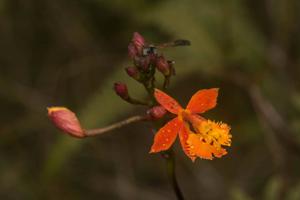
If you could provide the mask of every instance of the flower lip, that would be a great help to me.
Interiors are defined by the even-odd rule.
[[[221,157],[228,152],[222,146],[231,146],[231,139],[230,128],[227,124],[219,122],[217,123],[210,120],[204,120],[199,123],[195,125],[199,127],[193,127],[196,131],[189,135],[187,142],[188,149],[189,153],[192,157],[198,157],[211,160],[214,157]]]

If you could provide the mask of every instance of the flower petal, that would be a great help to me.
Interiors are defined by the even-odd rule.
[[[177,101],[162,91],[158,89],[155,89],[154,95],[159,104],[161,104],[165,109],[174,114],[177,114],[182,107],[180,105]]]
[[[163,126],[156,134],[155,136],[153,145],[152,145],[150,153],[154,153],[166,150],[170,148],[170,147],[174,142],[178,133],[182,126],[183,122],[179,121],[177,117],[176,117]]]
[[[189,102],[187,106],[187,109],[191,111],[193,113],[202,113],[215,107],[217,102],[218,90],[218,88],[214,88],[210,89],[206,89],[200,90],[193,95]]]
[[[189,148],[189,144],[188,146],[187,142],[189,135],[190,131],[188,126],[189,126],[188,124],[184,124],[180,130],[179,135],[180,140],[182,148],[185,154],[194,162],[194,161],[196,158],[194,155],[190,154]]]
[[[213,158],[212,154],[214,150],[212,146],[209,144],[202,141],[199,137],[199,135],[195,134],[189,134],[188,141],[187,139],[187,143],[189,146],[189,151],[192,155],[200,157],[200,158],[212,160]]]

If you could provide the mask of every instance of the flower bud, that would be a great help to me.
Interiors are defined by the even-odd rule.
[[[117,95],[121,97],[122,99],[127,100],[129,99],[129,95],[127,87],[127,85],[123,83],[119,82],[114,84],[114,89]]]
[[[161,106],[155,106],[153,107],[147,111],[147,113],[150,117],[151,119],[156,120],[162,118],[167,112],[165,108]]]
[[[129,57],[133,59],[134,58],[138,55],[138,53],[136,48],[133,43],[130,43],[128,46],[128,53]]]
[[[170,66],[168,62],[163,56],[158,56],[160,57],[157,57],[156,63],[156,67],[160,72],[166,76],[169,76],[170,74]]]
[[[129,76],[138,81],[140,80],[140,73],[136,67],[129,67],[125,68],[126,71]]]
[[[82,129],[79,121],[75,114],[70,110],[64,107],[49,107],[48,110],[48,116],[55,126],[59,129],[73,137],[82,138],[86,136],[83,129]]]
[[[135,61],[136,66],[140,69],[144,71],[147,71],[148,70],[151,63],[151,57],[149,56],[145,56],[147,57],[140,57],[137,59]]]
[[[145,41],[143,37],[137,32],[134,32],[133,36],[132,41],[138,52],[141,54],[143,50],[144,44],[145,46]]]

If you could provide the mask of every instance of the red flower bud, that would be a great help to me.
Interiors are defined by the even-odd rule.
[[[136,67],[129,67],[125,68],[125,69],[128,75],[136,80],[138,80],[139,82],[140,78],[140,73]]]
[[[143,37],[137,32],[134,32],[132,40],[133,43],[139,53],[142,53],[144,45],[145,45],[145,41]]]
[[[117,95],[121,97],[122,99],[127,100],[129,99],[129,96],[127,86],[126,84],[119,82],[114,84],[114,89]]]
[[[83,129],[82,129],[79,121],[75,114],[70,110],[64,107],[49,107],[48,110],[48,116],[55,126],[59,129],[73,137],[82,138],[86,136]]]
[[[166,76],[169,76],[170,74],[170,66],[168,62],[163,56],[158,56],[160,57],[157,57],[156,63],[156,67],[160,72]]]
[[[153,107],[147,111],[147,114],[154,120],[156,120],[162,118],[167,112],[165,108],[161,106],[155,106]]]

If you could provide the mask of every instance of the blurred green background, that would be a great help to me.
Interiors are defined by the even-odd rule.
[[[181,38],[189,39],[193,46],[166,49],[163,54],[176,62],[177,75],[172,79],[170,93],[184,105],[195,91],[202,88],[221,87],[217,108],[204,115],[208,118],[226,122],[232,126],[233,143],[227,156],[212,161],[198,160],[193,164],[176,144],[177,171],[179,182],[187,199],[195,200],[199,199],[212,200],[219,199],[246,200],[260,199],[267,200],[300,200],[300,194],[300,13],[300,0],[146,0],[142,1],[136,0],[0,0],[0,101],[1,105],[0,124],[0,199],[141,199],[145,200],[176,199],[166,175],[166,163],[160,156],[148,154],[152,140],[151,125],[146,123],[134,124],[102,136],[83,140],[74,139],[64,135],[54,128],[47,118],[46,106],[64,105],[78,113],[84,127],[93,128],[104,126],[132,115],[145,112],[143,108],[135,107],[127,104],[114,94],[112,86],[115,81],[126,81],[132,95],[142,97],[145,93],[142,88],[125,74],[124,68],[131,65],[127,56],[127,46],[134,32],[138,31],[150,42],[159,43]]]

